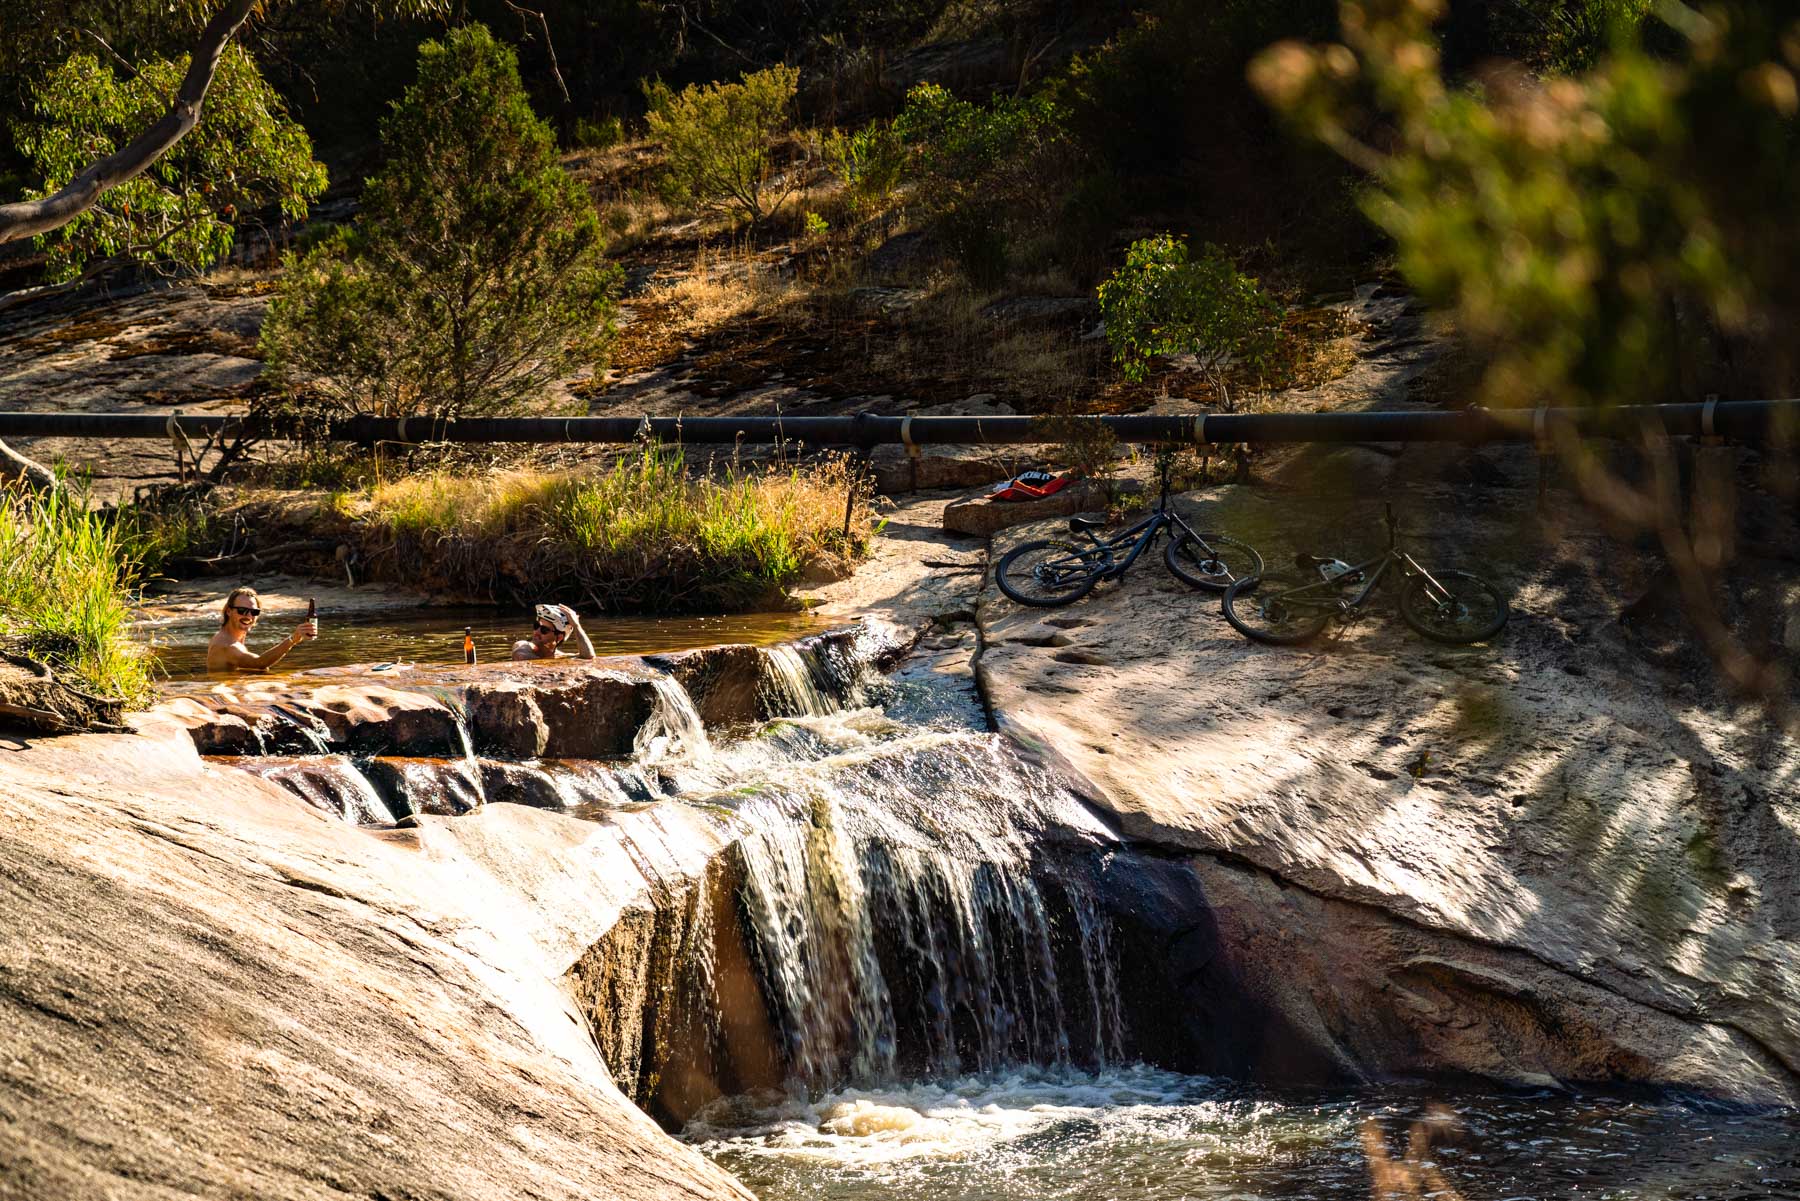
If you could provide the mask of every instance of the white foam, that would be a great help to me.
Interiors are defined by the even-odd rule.
[[[843,1089],[810,1102],[793,1095],[771,1093],[726,1098],[700,1111],[682,1134],[708,1154],[826,1162],[843,1169],[868,1168],[919,1160],[946,1160],[986,1154],[1060,1124],[1078,1120],[1093,1125],[1092,1142],[1110,1143],[1176,1140],[1216,1153],[1266,1157],[1275,1143],[1292,1141],[1294,1123],[1322,1124],[1305,1141],[1343,1136],[1342,1122],[1294,1111],[1269,1101],[1249,1102],[1222,1097],[1215,1081],[1134,1064],[1097,1073],[1026,1068],[1007,1073],[872,1089]]]

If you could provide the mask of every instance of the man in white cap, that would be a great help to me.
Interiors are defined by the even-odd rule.
[[[595,658],[594,649],[574,610],[567,605],[539,604],[535,607],[534,627],[529,638],[515,643],[511,657],[515,660],[550,659],[562,657]],[[576,638],[580,649],[574,653],[558,649],[572,635]]]

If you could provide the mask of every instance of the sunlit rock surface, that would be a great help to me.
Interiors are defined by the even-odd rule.
[[[1522,1085],[1648,1083],[1744,1100],[1793,1102],[1800,1094],[1799,748],[1754,709],[1719,695],[1697,647],[1660,647],[1618,622],[1619,611],[1653,575],[1654,562],[1602,536],[1566,489],[1553,486],[1541,517],[1530,448],[1394,447],[1390,475],[1339,474],[1346,452],[1323,446],[1298,458],[1274,485],[1194,494],[1186,503],[1196,522],[1251,542],[1280,570],[1301,550],[1359,559],[1381,550],[1381,502],[1392,498],[1422,562],[1490,575],[1513,597],[1513,621],[1490,646],[1448,647],[1425,642],[1400,623],[1384,590],[1346,636],[1295,649],[1253,646],[1223,621],[1217,595],[1193,592],[1150,563],[1066,609],[1026,610],[987,587],[979,609],[984,690],[1002,727],[1057,754],[1086,779],[1129,839],[1185,853],[1206,894],[1231,974],[1303,1036],[1264,1045],[1254,1067],[1266,1078],[1472,1076]],[[1015,541],[1046,535],[1047,524],[997,537],[995,558]],[[1476,471],[1497,483],[1476,494],[1459,483]]]
[[[19,1197],[413,1197],[720,1198],[746,1195],[716,1168],[666,1136],[617,1092],[559,977],[625,911],[649,907],[657,890],[697,877],[722,838],[706,814],[668,805],[601,825],[516,806],[493,806],[470,818],[422,818],[418,829],[374,835],[300,804],[285,790],[240,770],[204,764],[179,725],[156,722],[149,736],[77,736],[0,755],[0,893],[7,917],[0,948],[0,1192]]]

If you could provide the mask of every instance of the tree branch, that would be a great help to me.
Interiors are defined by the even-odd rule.
[[[566,104],[572,104],[571,96],[561,73],[546,17],[543,12],[522,7],[511,0],[503,0],[506,6],[521,18],[522,26],[526,16],[535,17],[542,28],[551,71]]]
[[[125,147],[91,165],[49,197],[0,205],[0,245],[57,229],[94,205],[105,191],[138,176],[193,129],[198,120],[205,95],[227,44],[247,19],[258,0],[230,0],[206,25],[192,53],[189,69],[168,112]]]

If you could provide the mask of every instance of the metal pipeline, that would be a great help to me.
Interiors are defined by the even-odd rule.
[[[1716,436],[1746,442],[1800,440],[1800,400],[1755,400],[1590,408],[1490,409],[1476,407],[1446,412],[1280,413],[1160,415],[1101,415],[1084,418],[1107,426],[1120,441],[1132,443],[1485,442],[1542,440],[1562,430],[1583,437],[1619,437],[1649,431],[1671,436]],[[644,438],[669,443],[711,444],[792,442],[810,446],[846,446],[866,449],[885,444],[1010,444],[1051,442],[1039,417],[885,416],[861,414],[835,417],[483,417],[463,419],[350,417],[331,422],[324,433],[328,439],[362,443],[628,443]],[[219,414],[34,413],[0,412],[0,438],[143,438],[248,433],[267,438],[293,438],[301,432],[296,424]]]

